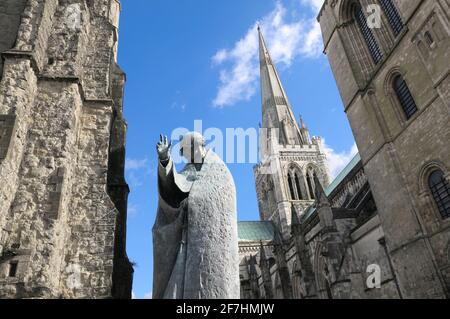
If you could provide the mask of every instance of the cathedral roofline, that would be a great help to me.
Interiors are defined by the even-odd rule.
[[[239,221],[238,224],[238,239],[240,242],[245,241],[251,242],[254,241],[273,241],[275,232],[274,226],[272,221]]]

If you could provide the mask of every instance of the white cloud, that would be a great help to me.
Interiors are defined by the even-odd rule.
[[[152,292],[150,292],[143,295],[145,296],[141,297],[137,297],[133,291],[132,292],[132,299],[152,299]]]
[[[259,22],[257,21],[248,29],[246,34],[229,49],[219,49],[212,58],[212,65],[221,66],[220,73],[220,82],[217,94],[213,102],[213,106],[220,107],[229,106],[243,100],[249,100],[257,91],[259,73],[258,56],[258,43],[257,24],[261,26],[273,60],[283,67],[289,67],[294,59],[299,56],[314,58],[321,55],[322,42],[320,28],[315,18],[287,21],[286,9],[279,0],[273,11],[262,18]],[[316,5],[314,1],[307,1],[307,5]]]
[[[139,206],[133,203],[129,203],[128,205],[127,212],[129,217],[133,217],[137,215],[139,210]]]
[[[332,179],[334,179],[342,170],[353,158],[358,152],[356,143],[353,144],[350,150],[341,152],[337,152],[329,146],[323,141],[325,151],[327,158],[328,165]]]
[[[142,175],[138,173],[137,175],[134,171],[128,171],[126,175],[127,180],[131,188],[137,188],[143,185]]]
[[[226,60],[227,58],[227,50],[223,49],[222,49],[218,51],[217,51],[215,55],[212,58],[213,63],[216,64],[220,64]]]
[[[173,102],[171,105],[171,109],[180,109],[183,113],[186,110],[187,106],[187,105],[188,104],[184,103]]]
[[[148,292],[150,293],[146,293],[143,298],[144,299],[152,299],[152,292]]]
[[[127,158],[126,161],[126,165],[125,163],[126,170],[130,171],[131,170],[136,170],[144,168],[147,166],[148,159],[147,158],[143,159],[131,159]]]
[[[316,20],[311,20],[310,23],[312,27],[306,35],[304,41],[302,49],[301,47],[301,52],[304,56],[313,58],[319,56],[322,52],[323,47],[323,43],[321,35],[321,30],[320,25]]]
[[[324,0],[300,0],[300,3],[309,7],[315,12],[313,13],[318,13],[322,6],[324,2]]]
[[[154,176],[156,171],[154,168],[153,162],[148,160],[147,158],[141,159],[135,159],[127,158],[125,163],[126,173],[126,178],[131,188],[135,188],[139,187],[143,185],[145,179],[149,178],[149,176]]]

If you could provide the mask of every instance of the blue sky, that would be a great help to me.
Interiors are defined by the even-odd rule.
[[[200,0],[123,0],[119,44],[119,63],[127,75],[124,108],[128,124],[126,177],[131,189],[128,214],[127,247],[129,258],[136,263],[133,291],[136,298],[151,297],[152,283],[152,251],[151,230],[155,217],[157,204],[156,157],[155,145],[161,132],[170,135],[175,128],[182,127],[193,130],[194,120],[202,120],[203,128],[216,127],[222,130],[229,128],[257,128],[261,118],[256,23],[261,24],[268,45],[297,118],[302,115],[312,135],[322,136],[325,142],[331,170],[334,176],[349,161],[356,151],[353,139],[331,71],[326,58],[321,52],[323,48],[320,32],[315,20],[321,0],[227,0],[222,1]],[[253,163],[243,164],[228,164],[237,188],[239,220],[255,220],[259,218],[257,207],[252,167]]]

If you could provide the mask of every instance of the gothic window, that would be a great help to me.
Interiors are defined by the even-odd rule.
[[[417,111],[417,106],[407,85],[407,84],[401,75],[397,75],[394,79],[393,83],[394,89],[403,110],[407,119],[410,119]]]
[[[443,172],[440,170],[434,170],[430,175],[428,181],[429,187],[433,196],[434,200],[443,219],[450,218],[450,187],[448,182],[445,177]]]
[[[403,23],[400,15],[395,6],[392,2],[392,0],[379,0],[382,8],[386,16],[396,38],[398,36],[403,29]]]
[[[302,193],[300,181],[300,178],[298,172],[296,172],[295,175],[295,182],[297,190],[298,198],[300,200],[301,200],[305,199]]]
[[[383,55],[382,54],[380,48],[376,39],[372,31],[367,24],[367,20],[362,9],[362,7],[358,4],[353,5],[353,14],[359,29],[362,34],[370,53],[375,64],[378,64],[381,60]]]
[[[294,190],[294,186],[292,177],[289,173],[288,178],[289,189],[290,191],[291,199],[294,200],[296,199]]]

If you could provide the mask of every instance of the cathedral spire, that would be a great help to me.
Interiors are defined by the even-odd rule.
[[[300,116],[300,131],[302,139],[302,140],[308,144],[311,144],[311,141],[309,131],[305,124],[302,116]]]
[[[309,144],[302,135],[283,87],[275,66],[272,61],[270,54],[267,47],[260,27],[258,25],[259,45],[260,73],[261,83],[261,96],[263,120],[263,128],[274,128],[278,129],[279,139],[280,144],[297,145]]]

